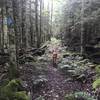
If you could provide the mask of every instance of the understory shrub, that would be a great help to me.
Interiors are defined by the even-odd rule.
[[[96,71],[97,77],[100,77],[100,65],[97,65],[95,69]]]
[[[93,83],[93,88],[95,89],[100,87],[100,78],[98,79],[96,79]]]

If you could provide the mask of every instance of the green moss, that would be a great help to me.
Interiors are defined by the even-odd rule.
[[[100,87],[100,78],[98,79],[96,79],[93,83],[93,88],[95,89],[99,87]]]
[[[16,79],[14,79],[10,81],[6,87],[8,89],[9,89],[14,92],[18,91],[18,87],[22,86],[21,85],[21,81]]]
[[[27,94],[26,96],[26,92],[22,91],[19,91],[19,89],[21,86],[21,80],[13,79],[15,80],[11,80],[6,86],[2,86],[0,89],[0,100],[25,100],[29,100]],[[21,98],[22,98],[23,99],[21,99]]]
[[[20,91],[22,92],[16,92],[14,96],[16,97],[14,97],[15,99],[16,100],[29,100],[29,97],[27,96],[25,91]]]
[[[95,69],[98,77],[99,75],[100,77],[100,65],[97,65]]]

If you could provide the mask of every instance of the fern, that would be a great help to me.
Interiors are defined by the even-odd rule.
[[[100,87],[100,78],[98,79],[96,79],[93,83],[93,88],[95,89],[99,87]]]

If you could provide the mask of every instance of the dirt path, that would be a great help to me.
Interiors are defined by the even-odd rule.
[[[78,91],[82,90],[82,88],[81,83],[77,82],[73,81],[75,82],[66,81],[67,79],[68,78],[64,78],[66,77],[59,71],[55,68],[49,66],[48,71],[48,76],[47,74],[49,82],[49,84],[48,82],[49,87],[51,90],[52,91],[53,91],[51,95],[51,99],[50,97],[45,99],[48,100],[64,100],[64,96],[68,93],[70,93],[74,91]]]

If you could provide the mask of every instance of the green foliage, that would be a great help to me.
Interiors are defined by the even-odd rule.
[[[99,87],[100,87],[100,78],[98,79],[96,79],[93,83],[93,88],[95,89]]]
[[[100,77],[100,65],[97,65],[95,69],[98,77],[98,74]]]
[[[6,85],[1,87],[0,90],[0,100],[29,100],[27,94],[26,96],[26,92],[22,91],[19,91],[19,90],[21,86],[21,81],[16,79],[13,80],[12,80]]]
[[[12,80],[11,80],[6,87],[8,89],[9,89],[14,92],[19,91],[16,89],[19,89],[17,88],[21,86],[21,81],[16,79]]]
[[[15,100],[29,100],[29,97],[27,96],[25,91],[20,91],[22,92],[16,92],[15,94],[15,98],[14,96]]]
[[[68,94],[65,96],[65,100],[96,100],[94,98],[90,96],[85,92],[75,92],[77,93]]]

